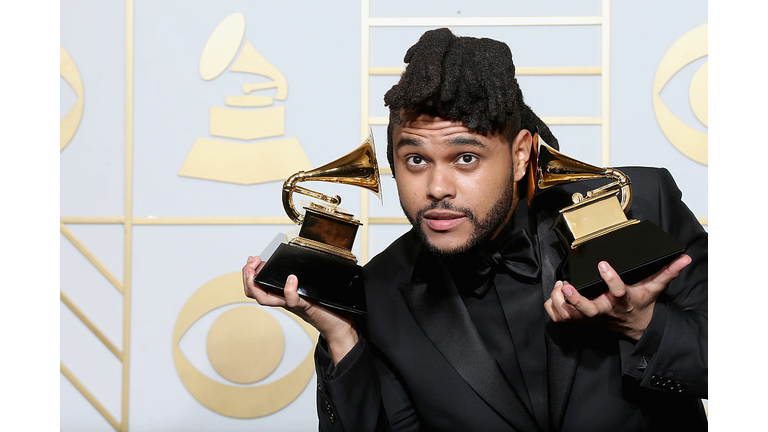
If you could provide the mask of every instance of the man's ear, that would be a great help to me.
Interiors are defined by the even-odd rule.
[[[511,149],[513,154],[514,174],[514,179],[516,182],[522,179],[526,173],[526,169],[531,155],[532,141],[532,136],[529,130],[525,129],[522,129],[513,140]]]

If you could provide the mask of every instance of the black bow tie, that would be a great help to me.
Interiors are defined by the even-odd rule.
[[[479,259],[475,268],[475,273],[478,285],[473,289],[475,296],[483,297],[493,283],[494,277],[497,273],[505,273],[522,282],[533,283],[537,281],[540,274],[540,270],[534,242],[527,230],[520,230],[508,235],[504,235],[492,242],[488,246],[479,251]]]

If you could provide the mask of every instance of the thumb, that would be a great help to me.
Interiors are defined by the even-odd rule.
[[[690,256],[684,254],[679,257],[663,268],[658,272],[645,280],[645,284],[648,289],[652,291],[660,291],[666,288],[666,286],[680,274],[684,268],[690,264],[692,260]]]

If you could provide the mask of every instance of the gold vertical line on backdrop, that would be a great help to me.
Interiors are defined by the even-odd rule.
[[[134,31],[134,5],[133,0],[126,0],[125,9],[125,135],[125,171],[124,176],[125,199],[124,210],[125,214],[124,225],[124,278],[123,321],[123,347],[122,380],[121,419],[120,432],[128,432],[129,407],[130,337],[131,285],[132,227],[132,161],[133,153],[132,149],[133,135],[133,77]]]
[[[360,143],[366,139],[369,127],[370,79],[370,0],[361,0],[361,128]],[[360,230],[361,247],[360,260],[362,265],[367,263],[369,256],[369,199],[367,190],[361,188],[361,215],[360,220],[363,224]]]
[[[601,90],[602,94],[601,113],[602,118],[601,131],[602,155],[601,166],[610,166],[610,10],[611,0],[602,0],[602,24],[601,28],[602,52],[601,58],[602,66],[602,71]]]

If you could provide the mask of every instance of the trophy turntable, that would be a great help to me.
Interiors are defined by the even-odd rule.
[[[600,276],[597,266],[600,261],[606,261],[617,271],[625,284],[633,284],[655,273],[685,252],[685,246],[651,222],[626,218],[632,202],[632,185],[629,177],[619,170],[594,166],[568,156],[552,148],[541,140],[538,134],[534,134],[533,150],[528,175],[528,200],[530,205],[534,197],[554,186],[575,182],[598,179],[611,179],[610,183],[587,192],[585,196],[577,191],[572,197],[573,204],[560,210],[552,228],[566,248],[567,255],[557,277],[568,281],[585,297],[593,299],[609,288]]]
[[[356,313],[366,312],[361,268],[357,263],[357,259],[351,251],[358,228],[363,224],[351,214],[338,208],[342,198],[338,195],[330,196],[296,185],[301,182],[311,181],[328,182],[357,186],[370,190],[381,199],[379,172],[372,135],[369,130],[368,138],[355,150],[325,165],[309,171],[300,171],[287,179],[283,185],[282,196],[283,206],[288,216],[301,227],[299,234],[287,243],[280,244],[253,281],[268,289],[282,291],[288,275],[297,275],[299,295],[328,307]],[[297,210],[293,201],[294,192],[324,201],[324,203],[313,202],[304,207],[304,216]]]

